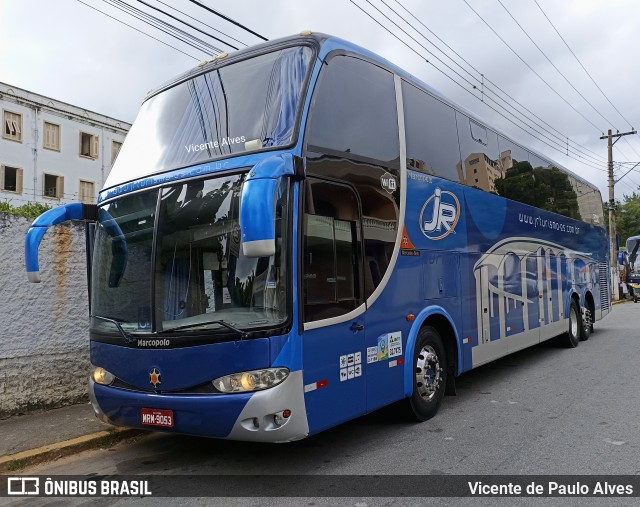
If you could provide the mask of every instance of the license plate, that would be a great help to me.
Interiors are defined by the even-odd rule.
[[[145,408],[141,408],[141,424],[151,426],[167,427],[171,428],[174,427],[174,419],[173,410]]]

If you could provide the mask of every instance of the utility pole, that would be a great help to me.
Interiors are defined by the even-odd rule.
[[[609,245],[610,251],[610,267],[612,271],[612,295],[614,300],[618,300],[619,280],[617,262],[617,250],[616,215],[614,191],[613,158],[613,146],[622,136],[636,134],[635,129],[629,132],[613,134],[610,128],[607,136],[600,137],[600,139],[608,139],[608,175],[609,197],[609,229],[610,241]],[[615,136],[616,140],[612,141]]]

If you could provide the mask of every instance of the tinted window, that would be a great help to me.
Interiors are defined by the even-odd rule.
[[[577,178],[573,175],[569,175],[569,180],[572,188],[575,192],[578,204],[578,209],[582,220],[593,225],[604,227],[604,222],[602,202],[602,198],[599,190]]]
[[[328,61],[319,79],[318,89],[314,98],[313,111],[308,132],[308,148],[313,151],[324,151],[329,150],[386,162],[397,161],[399,150],[397,115],[393,78],[392,74],[372,64],[352,57],[336,56]]]
[[[101,207],[96,230],[92,268],[92,314],[118,320],[127,331],[151,330],[151,272],[154,228],[158,191],[152,191],[130,195]],[[93,321],[93,327],[105,325],[104,321]]]
[[[461,162],[457,165],[458,180],[467,185],[491,192],[495,192],[495,181],[503,175],[499,151],[497,134],[478,122],[461,113],[456,112],[456,119],[461,157]]]
[[[304,226],[303,269],[303,282],[304,320],[307,322],[340,316],[355,309],[363,302],[361,280],[360,232],[361,226],[357,198],[353,190],[344,185],[339,185],[310,178],[306,183]]]
[[[512,163],[527,161],[529,160],[529,156],[528,151],[512,141],[502,136],[498,136],[498,145],[500,153],[500,157],[503,170],[506,171],[514,164]]]
[[[460,160],[460,154],[455,119],[455,113],[452,108],[423,91],[404,81],[402,85],[407,153],[407,168],[416,170],[458,182],[457,166]]]
[[[365,255],[364,272],[365,291],[367,298],[380,283],[389,265],[397,236],[400,199],[399,139],[393,74],[373,64],[349,56],[337,56],[329,60],[321,72],[312,105],[307,133],[307,173],[347,182],[354,187],[360,198]]]
[[[108,187],[143,176],[175,168],[201,163],[213,159],[274,146],[286,145],[292,142],[296,124],[296,115],[313,51],[307,47],[295,47],[261,55],[234,63],[195,77],[159,93],[144,103],[119,153],[105,186]]]
[[[496,192],[500,195],[527,204],[572,218],[581,219],[581,214],[579,209],[576,191],[572,186],[569,176],[565,171],[553,166],[543,166],[549,162],[536,156],[533,160],[539,164],[536,168],[528,161],[519,162],[512,161],[511,167],[506,170],[504,176],[495,181]]]

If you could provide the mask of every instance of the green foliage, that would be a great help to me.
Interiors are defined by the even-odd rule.
[[[12,206],[9,202],[0,202],[0,212],[15,215],[22,216],[26,218],[33,219],[37,218],[39,215],[52,208],[46,204],[27,202],[29,203],[16,207]]]
[[[495,184],[497,193],[502,196],[549,211],[580,220],[581,218],[579,211],[577,196],[571,185],[568,175],[555,167],[539,167],[535,168],[527,161],[518,162],[514,161],[513,166],[507,170],[504,177],[496,179]]]
[[[621,238],[621,245],[625,244],[628,237],[640,235],[640,194],[634,192],[630,195],[624,195],[622,202],[618,201],[616,208],[616,229]]]

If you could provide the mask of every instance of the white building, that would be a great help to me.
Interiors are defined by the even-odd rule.
[[[0,82],[0,107],[2,111],[2,135],[0,139],[0,201],[7,201],[15,207],[31,202],[39,202],[53,206],[74,201],[95,204],[98,193],[105,181],[131,124]]]

